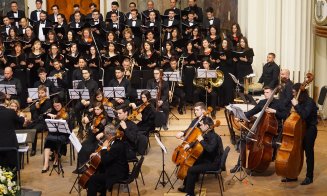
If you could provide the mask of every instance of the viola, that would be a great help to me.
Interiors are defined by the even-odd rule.
[[[132,113],[127,117],[129,121],[130,120],[137,119],[135,118],[139,115],[138,114],[142,113],[142,111],[151,103],[148,101],[143,103],[142,104],[132,111]]]
[[[103,118],[104,120],[104,116],[105,115],[101,114],[97,116],[93,119],[93,124],[92,122],[93,127],[92,131],[95,135],[97,133],[96,128],[97,127],[98,127],[102,120]]]

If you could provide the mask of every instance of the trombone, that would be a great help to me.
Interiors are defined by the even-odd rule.
[[[182,81],[183,67],[183,62],[186,57],[181,57],[178,59],[177,68],[177,69],[180,74],[180,78],[181,80],[177,82],[177,85],[180,87],[184,86]],[[168,99],[170,104],[172,101],[173,97],[176,84],[175,80],[174,82],[173,80],[169,93],[169,97]],[[180,64],[180,63],[182,63],[181,67]]]

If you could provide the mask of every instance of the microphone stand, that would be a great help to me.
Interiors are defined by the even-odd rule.
[[[93,40],[94,40],[95,47],[98,54],[98,59],[99,69],[101,65],[101,62],[100,53],[95,39],[92,31],[91,30],[91,35]],[[101,25],[100,22],[99,24]]]

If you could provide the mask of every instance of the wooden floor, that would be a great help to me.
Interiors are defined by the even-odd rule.
[[[231,180],[233,175],[229,173],[229,169],[235,165],[238,156],[233,145],[231,145],[229,134],[224,116],[223,109],[217,113],[217,119],[221,120],[221,126],[215,130],[221,137],[223,141],[224,147],[230,146],[231,150],[227,160],[227,172],[223,173],[225,188],[224,195],[327,195],[327,189],[326,185],[327,179],[327,150],[326,146],[327,134],[327,128],[322,126],[321,121],[318,127],[318,136],[316,140],[315,151],[315,160],[314,183],[307,186],[302,186],[298,184],[305,178],[306,164],[304,164],[302,171],[299,177],[299,182],[294,182],[285,184],[280,182],[281,178],[276,175],[274,171],[274,164],[272,163],[267,171],[261,174],[255,174],[242,182],[235,181]],[[75,168],[76,161],[71,167],[69,161],[69,156],[63,157],[64,178],[54,173],[49,177],[49,172],[41,175],[42,163],[42,156],[38,148],[37,155],[30,158],[29,164],[25,164],[25,169],[22,170],[22,187],[25,188],[42,191],[42,195],[51,196],[60,196],[69,195],[69,191],[76,177],[72,172]],[[146,196],[163,195],[168,191],[169,186],[163,187],[159,185],[157,190],[154,189],[162,169],[162,158],[161,151],[154,138],[150,138],[151,146],[149,153],[146,155],[142,170],[145,181],[145,187],[142,183],[139,177],[139,184],[140,194]],[[165,156],[165,168],[169,176],[175,168],[171,160],[171,156],[174,149],[179,143],[174,136],[176,131],[186,129],[191,120],[190,110],[187,110],[187,114],[182,115],[176,115],[180,118],[179,120],[173,119],[170,122],[168,131],[162,132],[163,137],[162,141],[167,146],[168,152]],[[213,176],[209,176],[205,178],[204,186],[206,194],[200,195],[220,195],[218,180]],[[169,195],[185,195],[178,193],[177,189],[183,182],[177,181],[175,185],[175,189],[171,190]],[[135,183],[131,187],[132,195],[137,195]],[[117,190],[115,187],[113,195],[117,195]],[[77,191],[73,191],[71,195],[77,195]],[[81,195],[87,195],[84,189]],[[172,181],[175,181],[176,177],[172,177]],[[252,182],[253,186],[249,183],[248,179]],[[127,195],[127,193],[119,193],[122,195]]]

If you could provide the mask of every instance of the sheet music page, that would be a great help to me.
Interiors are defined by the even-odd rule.
[[[21,134],[16,134],[17,140],[19,144],[24,143],[26,142],[27,134],[28,133],[19,133]]]
[[[75,134],[76,133],[72,132],[69,137],[69,138],[76,150],[78,152],[81,150],[82,146]]]
[[[165,147],[162,143],[157,135],[158,134],[154,134],[156,140],[159,145],[164,152],[166,155],[167,153],[167,151]]]
[[[245,115],[242,109],[241,108],[236,106],[232,104],[230,104],[233,114],[234,112],[235,117],[236,117],[238,118],[246,121],[249,122],[249,120]]]

